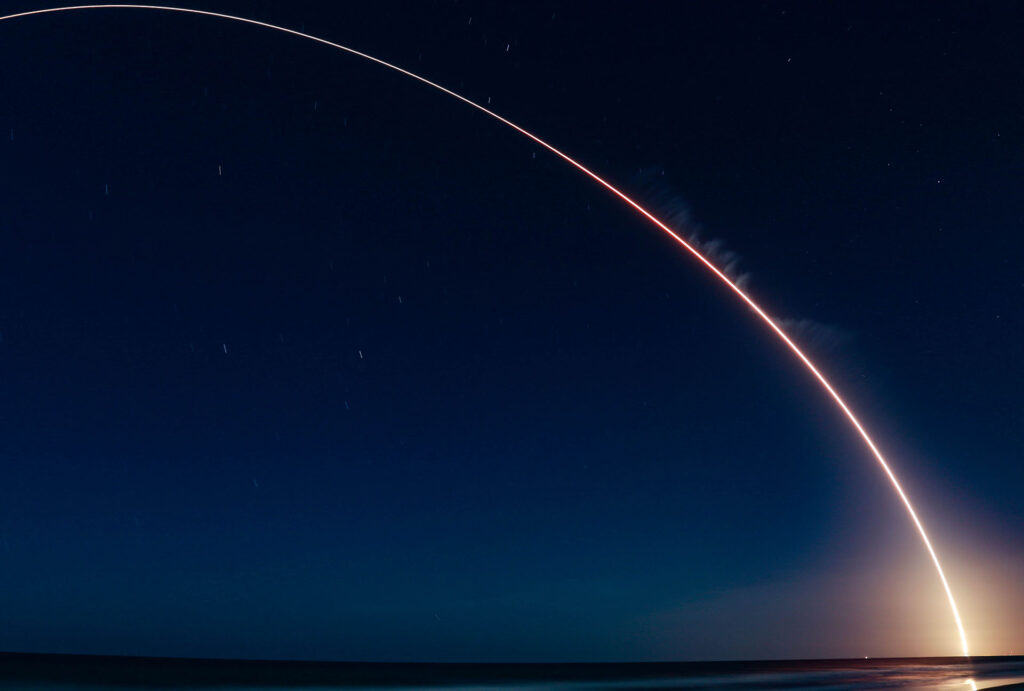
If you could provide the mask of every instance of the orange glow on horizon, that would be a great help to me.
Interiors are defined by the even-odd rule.
[[[629,196],[582,164],[532,133],[483,106],[443,86],[398,66],[354,49],[313,35],[260,21],[222,13],[168,6],[133,4],[98,4],[48,8],[0,16],[0,21],[35,15],[93,9],[133,9],[165,11],[219,18],[270,29],[302,38],[346,52],[407,76],[442,92],[482,112],[516,131],[549,151],[580,171],[635,210],[690,254],[710,271],[766,324],[813,376],[842,412],[859,435],[887,476],[915,526],[943,585],[958,632],[964,657],[969,655],[966,635],[954,597],[937,555],[917,514],[885,458],[851,409],[818,368],[774,320],[735,282],[693,245]]]

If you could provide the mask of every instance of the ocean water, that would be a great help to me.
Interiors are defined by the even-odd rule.
[[[330,691],[334,689],[446,690],[601,691],[677,689],[825,690],[830,691],[870,689],[939,690],[969,690],[1002,688],[1019,683],[1024,690],[1024,657],[958,658],[931,658],[746,662],[600,664],[400,664],[187,660],[0,654],[0,689],[7,691],[131,691],[135,689],[206,689],[222,691]]]

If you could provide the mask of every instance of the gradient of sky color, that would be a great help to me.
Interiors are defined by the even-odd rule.
[[[459,103],[365,62],[282,35],[209,19],[136,11],[94,11],[0,23],[0,175],[0,561],[0,650],[356,660],[664,660],[957,654],[957,634],[925,551],[878,467],[800,366],[697,264],[565,164]],[[942,554],[976,654],[1021,653],[1024,578],[1022,272],[1021,9],[1010,5],[700,4],[289,3],[213,1],[200,6],[305,30],[405,66],[485,104],[560,146],[699,237],[735,254],[752,292],[834,376],[894,462]]]

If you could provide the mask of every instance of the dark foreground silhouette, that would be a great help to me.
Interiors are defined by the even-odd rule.
[[[502,664],[365,663],[229,660],[0,653],[0,690],[50,686],[130,689],[193,688],[244,688],[259,689],[290,688],[415,687],[456,688],[469,685],[497,688],[527,684],[558,684],[570,690],[576,684],[592,689],[608,685],[617,689],[670,688],[763,689],[808,688],[880,688],[933,689],[971,688],[972,681],[979,688],[1024,688],[1024,657],[944,658],[907,658],[840,660],[642,663]]]

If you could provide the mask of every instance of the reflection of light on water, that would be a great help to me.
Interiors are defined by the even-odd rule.
[[[978,691],[978,688],[973,678],[972,678],[965,680],[965,684],[969,686],[971,690],[972,691]]]

